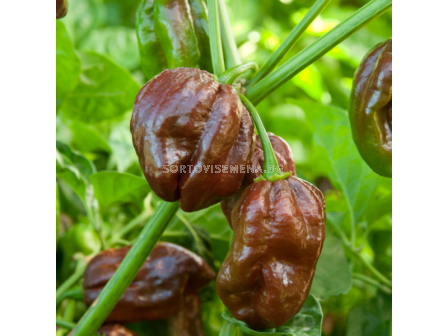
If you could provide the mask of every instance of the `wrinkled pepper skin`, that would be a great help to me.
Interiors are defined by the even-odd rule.
[[[387,177],[392,177],[392,40],[390,39],[375,46],[364,58],[355,75],[350,102],[349,112],[353,138],[356,145],[361,155],[367,164],[378,174]]]
[[[233,212],[232,217],[234,235],[231,247],[217,277],[217,293],[232,315],[236,318],[245,322],[254,330],[281,326],[298,313],[308,297],[314,275],[317,262],[321,252],[325,235],[325,203],[323,195],[316,187],[305,181],[293,176],[273,182],[263,181],[251,185],[244,191]]]
[[[167,68],[164,52],[156,34],[154,18],[154,0],[143,0],[136,14],[136,27],[142,70],[148,78],[151,78]]]
[[[109,324],[102,326],[98,331],[98,335],[101,336],[137,336],[139,335],[119,324]]]
[[[215,273],[202,258],[182,247],[169,243],[157,243],[137,275],[107,318],[106,322],[128,323],[132,322],[165,319],[172,317],[180,311],[184,304],[183,296],[192,295],[197,295],[198,291],[215,277]],[[92,304],[106,284],[115,272],[131,247],[125,247],[118,249],[111,249],[101,252],[89,262],[84,274],[84,300],[87,305]]]
[[[221,208],[228,221],[230,226],[232,227],[231,219],[232,211],[239,199],[245,189],[253,183],[254,179],[258,178],[262,173],[264,161],[264,155],[259,135],[256,136],[255,148],[249,162],[244,179],[240,188],[237,193],[227,198],[221,202]],[[275,156],[280,167],[283,172],[292,172],[292,176],[296,176],[296,170],[293,155],[290,147],[286,141],[280,137],[275,135],[272,133],[267,133],[274,151]]]
[[[210,45],[209,29],[208,18],[208,11],[207,6],[204,0],[189,0],[190,7],[198,41],[199,48],[201,56],[199,64],[201,69],[205,70],[211,73],[213,72],[213,68],[212,61]]]
[[[210,73],[198,69],[178,68],[171,70],[166,70],[147,83],[140,91],[136,98],[131,123],[131,129],[134,147],[139,158],[140,165],[151,188],[159,197],[168,202],[179,201],[181,209],[187,212],[200,210],[215,204],[237,192],[244,178],[245,172],[230,172],[230,166],[246,165],[252,149],[254,128],[249,113],[241,102],[235,89],[231,86],[216,82]],[[217,165],[228,167],[226,171],[218,170]],[[193,170],[194,166],[201,167],[201,171]],[[202,169],[203,166],[210,166],[210,169]]]
[[[154,13],[156,32],[163,49],[167,61],[167,65],[169,69],[180,67],[198,67],[200,55],[199,46],[189,5],[188,0],[155,0],[154,5]]]
[[[56,0],[56,18],[59,19],[65,17],[68,11],[68,4],[67,0]]]

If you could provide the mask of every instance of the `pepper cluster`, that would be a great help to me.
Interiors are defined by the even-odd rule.
[[[199,67],[208,71],[212,71],[210,49],[207,6],[203,0],[143,0],[137,12],[137,33],[142,69],[147,77],[151,78],[166,69],[173,69],[179,67]]]

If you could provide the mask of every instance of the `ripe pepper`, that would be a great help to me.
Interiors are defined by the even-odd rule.
[[[67,0],[56,0],[56,18],[59,19],[65,17],[67,13],[68,9],[68,4]]]
[[[244,190],[254,182],[254,179],[258,178],[262,173],[262,168],[264,164],[264,154],[259,136],[257,134],[256,139],[255,148],[246,169],[246,173],[241,186],[238,192],[222,201],[221,206],[222,210],[228,221],[230,226],[232,227],[231,219],[232,211]],[[293,155],[290,147],[286,141],[280,137],[275,135],[272,133],[267,133],[275,154],[279,166],[283,172],[292,172],[292,176],[296,176],[296,170]]]
[[[103,336],[138,336],[136,333],[130,330],[119,324],[107,324],[103,326],[98,330],[98,335]]]
[[[350,102],[350,107],[349,111],[352,133],[354,141],[361,155],[368,165],[377,173],[383,176],[392,177],[392,40],[390,39],[375,46],[364,58],[355,75]]]
[[[198,308],[195,313],[200,314],[199,301],[190,296],[198,297],[198,291],[215,277],[215,273],[203,259],[182,247],[169,243],[157,243],[137,275],[107,318],[105,322],[114,322],[125,323],[173,318],[177,315],[183,322],[185,327],[190,327],[187,321],[193,324],[197,323],[197,316],[188,319],[184,318],[183,309],[189,308],[192,313],[194,307]],[[90,261],[84,273],[84,300],[87,305],[92,304],[108,281],[117,269],[129,250],[130,246],[118,249],[110,249],[102,252]]]
[[[168,202],[179,201],[181,209],[188,212],[200,210],[217,203],[237,192],[245,175],[240,169],[240,165],[246,165],[252,149],[254,128],[249,113],[241,102],[236,91],[231,85],[217,83],[209,72],[184,67],[171,70],[166,70],[147,83],[140,91],[136,98],[131,123],[131,129],[134,147],[139,158],[140,165],[151,188],[159,197]],[[238,172],[230,170],[238,166]]]
[[[325,235],[325,202],[322,193],[315,187],[309,183],[296,177],[291,176],[284,180],[277,180],[273,182],[267,180],[254,183],[245,190],[236,205],[232,219],[234,234],[232,244],[219,272],[216,285],[218,295],[234,317],[245,322],[254,330],[281,326],[298,313],[308,296]]]
[[[199,67],[212,72],[211,56],[208,28],[207,8],[203,0],[149,0],[143,0],[137,12],[137,34],[142,68],[147,77],[151,78],[166,69],[173,69],[179,67]]]

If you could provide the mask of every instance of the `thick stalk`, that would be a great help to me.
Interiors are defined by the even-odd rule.
[[[60,300],[61,296],[80,280],[83,275],[84,271],[86,267],[86,262],[84,258],[80,258],[77,263],[75,271],[66,281],[57,288],[56,295],[56,299],[57,305]]]
[[[233,36],[232,29],[227,10],[225,0],[219,0],[219,6],[220,22],[221,34],[223,42],[225,58],[226,68],[229,69],[234,67],[242,63],[238,53],[237,45]]]
[[[252,103],[243,95],[239,94],[241,100],[248,110],[252,118],[254,124],[257,129],[263,149],[264,155],[263,175],[264,179],[272,181],[272,182],[279,179],[283,179],[291,175],[291,172],[287,173],[281,173],[270,141],[266,131],[259,115]]]
[[[154,214],[143,229],[139,236],[113,276],[108,282],[98,297],[92,304],[73,331],[73,336],[90,336],[99,328],[127,288],[134,279],[144,262],[163,233],[166,227],[179,208],[179,204],[176,202],[171,203],[161,202]]]
[[[225,71],[224,57],[223,52],[220,31],[219,15],[218,0],[208,0],[209,20],[209,24],[210,44],[212,60],[214,74],[218,76]]]
[[[300,38],[309,26],[314,20],[323,10],[328,4],[332,0],[317,0],[300,22],[294,28],[287,37],[274,52],[261,68],[251,81],[248,88],[250,88],[272,71],[275,67],[281,60],[291,49],[296,43]]]
[[[250,62],[245,64],[235,66],[227,70],[219,76],[219,81],[220,83],[232,85],[235,80],[240,76],[246,72],[250,70],[258,71],[258,65],[254,62]]]
[[[392,0],[372,0],[344,21],[292,58],[252,87],[247,91],[246,96],[256,105],[260,102],[267,96],[308,66],[314,62],[336,46],[352,34],[383,13],[392,6]]]

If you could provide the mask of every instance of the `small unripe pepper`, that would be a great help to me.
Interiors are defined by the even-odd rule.
[[[390,39],[375,46],[364,58],[355,75],[351,97],[349,113],[353,138],[359,152],[367,164],[377,173],[383,176],[392,177],[392,40]]]
[[[208,16],[206,4],[203,0],[143,0],[137,12],[136,19],[136,25],[142,69],[147,77],[151,78],[166,69],[173,69],[179,67],[200,67],[205,70],[212,71],[210,45],[208,27]]]
[[[59,19],[65,17],[67,13],[68,9],[68,4],[67,0],[56,0],[56,18]]]
[[[141,321],[158,320],[170,318],[183,321],[184,326],[189,327],[187,322],[197,325],[197,313],[200,317],[199,301],[195,301],[199,290],[215,277],[215,273],[205,261],[200,257],[182,247],[169,243],[158,243],[144,263],[139,272],[107,318],[105,322],[127,323]],[[111,249],[101,252],[89,262],[84,274],[84,299],[87,305],[92,304],[117,269],[131,247],[125,247],[118,249]],[[186,318],[184,309],[188,308],[197,307],[195,318]]]
[[[256,137],[255,148],[247,166],[246,173],[240,189],[239,189],[237,193],[227,198],[221,202],[221,208],[228,221],[230,226],[232,227],[231,220],[232,211],[244,190],[254,182],[254,179],[258,178],[262,173],[262,169],[264,164],[264,155],[261,142],[258,134]],[[286,141],[280,137],[275,135],[272,133],[267,133],[280,169],[284,172],[291,172],[293,176],[296,176],[296,170],[293,155],[290,147]]]
[[[290,176],[285,180],[281,179],[274,182],[266,180],[255,183],[245,189],[234,209],[232,220],[234,234],[232,244],[219,272],[216,285],[218,295],[234,317],[246,323],[254,330],[281,326],[298,313],[308,297],[315,271],[316,265],[322,249],[325,233],[325,202],[322,193],[315,187],[309,183],[296,177]]]
[[[136,98],[131,123],[131,129],[134,147],[139,158],[140,165],[151,188],[159,197],[168,202],[179,201],[181,209],[188,212],[200,210],[215,204],[237,192],[245,175],[239,167],[246,165],[252,149],[254,128],[249,113],[242,103],[235,89],[230,85],[218,83],[210,73],[198,69],[186,68],[178,68],[171,70],[166,70],[147,83],[140,91]],[[230,167],[238,167],[237,172],[231,171]]]

